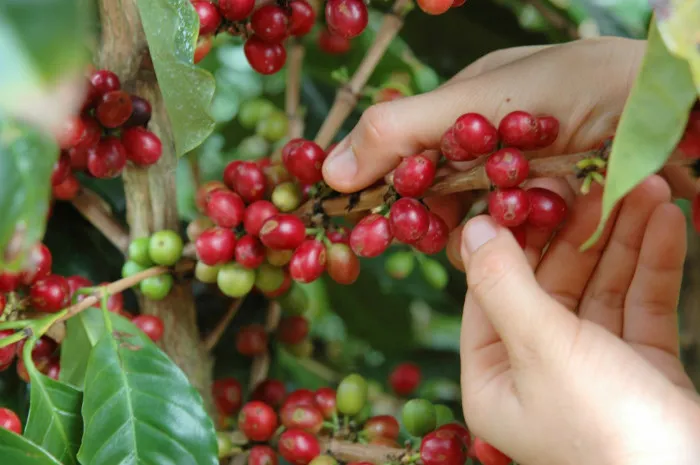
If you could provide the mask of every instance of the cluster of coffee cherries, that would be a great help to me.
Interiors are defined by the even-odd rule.
[[[311,31],[316,21],[316,13],[311,5],[305,0],[293,0],[289,2],[268,3],[255,8],[255,0],[219,0],[217,4],[206,0],[191,0],[199,19],[199,37],[194,60],[196,64],[207,55],[211,49],[213,36],[222,31],[245,37],[244,52],[249,63],[254,70],[261,74],[267,75],[276,73],[284,66],[287,56],[284,41],[290,37],[303,37]],[[325,7],[326,28],[320,33],[318,41],[321,49],[330,53],[343,53],[350,49],[350,40],[363,32],[368,23],[368,9],[362,0],[327,0]]]
[[[182,239],[177,232],[170,230],[161,230],[147,237],[142,237],[132,240],[128,247],[127,258],[122,268],[122,277],[127,278],[157,265],[171,267],[179,261],[183,254],[184,244]],[[144,296],[152,300],[162,300],[169,294],[174,284],[174,278],[170,273],[144,278],[139,284],[139,289]]]
[[[146,100],[123,90],[118,76],[111,71],[102,69],[92,72],[87,80],[87,92],[80,114],[67,120],[59,136],[60,156],[53,169],[51,178],[53,197],[59,200],[72,200],[78,192],[80,185],[73,172],[84,172],[88,175],[97,178],[112,178],[120,175],[128,161],[137,166],[148,166],[157,162],[162,154],[162,144],[158,136],[146,129],[151,117],[151,104]]]

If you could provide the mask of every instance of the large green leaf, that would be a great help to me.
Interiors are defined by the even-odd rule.
[[[583,247],[587,248],[599,238],[605,224],[616,203],[647,177],[656,172],[663,166],[682,136],[690,108],[696,99],[696,94],[691,74],[687,62],[674,56],[668,52],[654,22],[649,35],[646,54],[628,100],[623,111],[613,144],[604,188],[602,215],[598,229]]]
[[[154,66],[172,128],[177,154],[181,155],[190,151],[200,145],[213,130],[215,122],[209,111],[215,88],[215,81],[211,74],[193,64],[194,52],[198,35],[199,23],[198,17],[189,0],[136,0]]]
[[[25,364],[31,379],[30,390],[30,409],[24,435],[36,444],[42,447],[49,453],[65,465],[78,465],[76,455],[80,446],[82,430],[82,420],[80,413],[82,398],[82,393],[72,387],[50,378],[40,373],[35,366],[31,359],[31,348],[28,343],[24,353]]]
[[[81,465],[104,465],[134,463],[145,465],[178,464],[217,465],[217,443],[213,424],[204,409],[201,397],[189,383],[183,372],[153,343],[139,330],[129,322],[123,320],[124,330],[104,332],[92,351],[86,370],[83,409],[85,428],[82,445],[78,455]]]
[[[41,239],[44,233],[50,194],[50,178],[53,166],[58,156],[58,149],[54,142],[26,125],[9,120],[0,120],[0,219],[0,253],[0,269],[10,269],[15,270],[19,268],[29,247]],[[12,240],[12,251],[5,249]]]
[[[85,374],[89,358],[92,350],[104,332],[104,321],[100,308],[90,308],[68,320],[66,324],[66,335],[61,348],[61,368],[59,379],[64,382],[82,389],[84,384]]]
[[[1,427],[0,430],[0,455],[3,464],[14,465],[63,465],[45,451],[27,439]]]
[[[698,43],[698,32],[700,28],[700,3],[696,0],[663,0],[654,2],[657,13],[659,30],[669,50],[676,55],[687,60],[690,66],[698,93],[700,93],[700,47]]]

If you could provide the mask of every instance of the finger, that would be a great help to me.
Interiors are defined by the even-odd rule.
[[[552,46],[550,45],[540,45],[536,46],[521,46],[498,50],[488,54],[472,63],[442,85],[450,85],[456,82],[476,76],[512,62],[529,56]]]
[[[624,199],[610,238],[586,288],[581,302],[579,316],[603,327],[616,335],[621,335],[622,331],[625,299],[634,274],[647,225],[655,209],[660,205],[671,200],[670,188],[660,176],[652,176],[637,187]]]
[[[636,269],[625,303],[623,338],[631,343],[657,348],[674,356],[679,357],[679,337],[677,317],[677,308],[681,285],[686,249],[686,231],[685,218],[681,209],[669,202],[656,207],[649,221],[643,240]]]

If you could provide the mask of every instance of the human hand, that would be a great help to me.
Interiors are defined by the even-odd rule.
[[[670,189],[660,177],[654,175],[627,196],[616,210],[597,245],[583,253],[578,248],[595,229],[600,216],[601,188],[575,200],[571,215],[563,229],[552,240],[538,264],[528,259],[507,229],[498,227],[489,217],[478,217],[465,224],[461,253],[467,272],[468,291],[465,303],[461,343],[463,401],[465,417],[473,432],[524,465],[613,465],[669,463],[676,465],[697,464],[700,457],[700,400],[680,362],[676,309],[686,249],[685,220],[681,210],[670,202]],[[543,239],[536,247],[539,256],[547,241]]]

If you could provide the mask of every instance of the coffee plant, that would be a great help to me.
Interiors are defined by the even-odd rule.
[[[649,174],[680,166],[685,182],[671,182],[675,196],[688,204],[689,223],[700,232],[700,200],[690,167],[700,159],[700,54],[697,47],[698,11],[691,1],[657,2],[659,16],[650,25],[646,55],[615,135],[588,151],[543,158],[530,155],[557,142],[560,115],[535,114],[523,107],[495,121],[468,110],[445,129],[439,145],[402,159],[386,178],[359,192],[341,195],[324,183],[322,164],[346,130],[367,107],[431,90],[441,82],[435,70],[419,60],[399,34],[409,14],[432,20],[475,11],[477,0],[402,0],[366,2],[362,0],[101,0],[97,2],[63,1],[0,1],[0,78],[0,393],[0,458],[11,465],[210,464],[291,465],[509,465],[512,459],[469,431],[461,416],[458,376],[459,313],[464,290],[449,262],[451,229],[430,198],[471,192],[471,215],[487,212],[525,247],[529,230],[553,231],[567,221],[567,203],[555,192],[523,184],[536,176],[579,178],[583,195],[596,183],[604,185],[601,227],[618,201]],[[503,2],[525,23],[536,29],[549,22],[552,41],[576,33],[576,15],[555,7]],[[469,168],[458,172],[449,167],[467,163]]]

